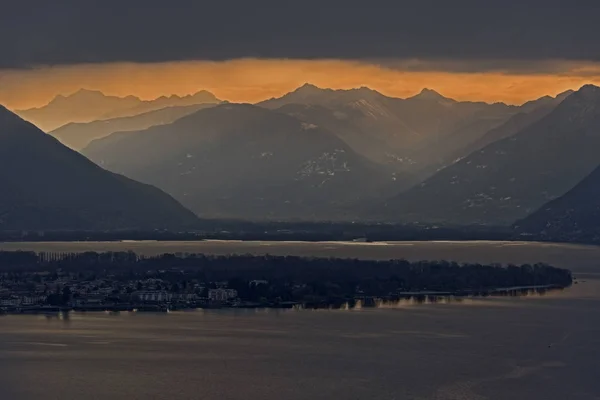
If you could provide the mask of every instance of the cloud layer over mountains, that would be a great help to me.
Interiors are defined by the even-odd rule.
[[[151,62],[200,59],[217,60],[247,57],[270,58],[335,58],[352,59],[397,58],[486,60],[545,60],[549,59],[600,60],[597,42],[600,30],[596,20],[597,3],[592,1],[565,2],[557,0],[537,1],[498,1],[493,3],[470,0],[450,2],[444,0],[414,1],[381,0],[367,4],[359,0],[286,2],[270,0],[252,1],[204,2],[186,0],[170,3],[159,0],[102,1],[90,0],[65,0],[58,2],[33,0],[25,2],[5,2],[0,17],[0,68],[18,68],[39,65],[90,63],[122,61]]]

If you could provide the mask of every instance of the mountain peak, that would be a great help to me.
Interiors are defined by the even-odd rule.
[[[70,100],[74,99],[79,100],[86,100],[92,98],[96,98],[107,97],[101,91],[97,91],[82,88],[68,95],[64,95],[60,94],[55,97],[48,105],[53,104],[64,102],[66,100]]]
[[[80,89],[76,91],[73,95],[82,94],[103,94],[101,91],[97,90],[88,89],[84,88],[80,88]]]
[[[73,98],[90,97],[94,96],[95,97],[106,97],[106,95],[102,92],[97,90],[93,90],[82,88],[68,96],[65,97],[69,98]]]
[[[206,90],[201,90],[197,92],[191,95],[191,96],[208,95],[212,95],[214,94]]]
[[[318,87],[317,86],[307,82],[301,86],[296,89],[295,92],[308,93],[316,93],[325,90]]]
[[[583,86],[565,99],[561,104],[565,104],[565,108],[569,105],[580,106],[584,105],[588,112],[591,104],[596,104],[600,102],[600,87],[590,84],[588,84]]]
[[[596,95],[600,94],[600,87],[596,86],[592,84],[587,84],[583,86],[576,92],[578,93],[587,94],[591,94]]]
[[[353,89],[350,90],[359,93],[376,93],[380,94],[377,91],[366,86],[361,86],[361,87]]]
[[[205,90],[201,90],[189,96],[194,99],[201,99],[207,101],[213,101],[218,102],[219,100],[212,92]]]
[[[428,88],[424,88],[420,93],[415,96],[411,97],[411,99],[416,99],[434,101],[438,101],[442,100],[445,101],[452,100],[445,97],[436,91]]]

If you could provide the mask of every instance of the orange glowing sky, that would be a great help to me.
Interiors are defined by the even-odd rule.
[[[600,65],[569,63],[547,72],[511,72],[503,71],[481,72],[455,72],[439,70],[421,70],[399,66],[392,68],[373,63],[331,60],[275,60],[242,59],[222,62],[191,62],[144,64],[125,63],[46,67],[24,70],[0,70],[0,102],[13,110],[45,105],[57,94],[69,95],[81,88],[100,90],[106,94],[119,96],[134,95],[144,99],[150,99],[169,94],[187,95],[204,89],[212,92],[221,99],[236,102],[256,102],[286,93],[307,82],[323,87],[339,89],[367,86],[390,96],[407,97],[415,94],[425,87],[434,89],[446,96],[460,100],[471,100],[517,104],[546,95],[555,95],[567,89],[576,89],[587,83],[600,84]]]

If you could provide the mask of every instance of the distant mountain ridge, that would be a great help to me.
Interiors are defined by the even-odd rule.
[[[544,204],[566,193],[600,164],[597,150],[600,146],[600,88],[590,85],[586,85],[566,98],[547,115],[513,135],[490,144],[442,170],[409,191],[389,201],[387,215],[397,220],[460,224],[488,224],[509,225],[535,211]]]
[[[152,126],[168,124],[173,122],[180,118],[193,113],[201,109],[215,106],[215,104],[196,104],[198,105],[180,106],[176,106],[168,107],[152,111],[129,117],[123,117],[105,120],[99,120],[87,123],[70,123],[48,133],[55,137],[67,146],[76,150],[81,150],[94,140],[110,135],[112,133],[141,130],[146,129]]]
[[[172,95],[170,96],[162,96],[153,100],[143,101],[138,105],[129,109],[119,110],[104,114],[101,118],[105,120],[110,119],[138,115],[144,113],[169,107],[178,107],[198,105],[209,104],[216,104],[223,103],[215,95],[205,90],[203,90],[194,94],[185,96]]]
[[[342,90],[322,89],[310,84],[306,84],[283,96],[258,103],[259,106],[280,111],[329,130],[345,141],[356,151],[375,162],[393,165],[401,169],[413,169],[416,162],[411,156],[416,150],[428,143],[437,141],[461,127],[480,121],[480,134],[485,133],[492,124],[488,119],[492,118],[500,123],[518,111],[518,107],[500,103],[490,104],[479,102],[460,102],[447,98],[432,90],[425,89],[417,95],[406,99],[388,97],[376,91],[364,87],[356,89]]]
[[[131,116],[171,106],[183,106],[210,103],[214,104],[222,102],[208,91],[201,91],[196,94],[182,97],[175,95],[169,97],[163,96],[154,100],[144,101],[134,96],[120,97],[106,95],[99,91],[82,89],[68,96],[58,95],[46,106],[24,110],[15,110],[16,114],[47,132],[54,130],[66,124],[74,122],[81,123],[110,119],[120,117]]]
[[[180,229],[197,223],[197,217],[168,195],[152,186],[142,184],[104,170],[81,155],[67,148],[49,135],[0,106],[0,204],[0,230],[114,230],[135,229],[140,230],[167,229]]]
[[[394,181],[392,176],[359,155],[340,139],[326,130],[281,113],[248,104],[228,104],[202,110],[168,125],[154,127],[145,131],[120,133],[92,142],[83,152],[86,156],[110,170],[160,187],[202,216],[217,218],[236,218],[254,220],[320,220],[352,218],[351,206],[374,195],[379,188]]]

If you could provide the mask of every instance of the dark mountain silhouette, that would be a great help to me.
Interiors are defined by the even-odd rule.
[[[171,194],[201,216],[252,219],[326,219],[349,218],[347,211],[352,204],[375,195],[379,187],[392,181],[393,177],[360,156],[336,136],[325,130],[287,115],[251,105],[231,104],[202,110],[168,125],[154,127],[145,131],[114,134],[91,143],[82,153],[108,169],[157,186]]]
[[[546,116],[514,135],[493,143],[444,169],[410,190],[388,202],[388,215],[394,215],[397,219],[464,224],[510,224],[536,210],[549,201],[566,193],[594,169],[600,162],[597,150],[600,146],[600,88],[588,84],[568,97]]]
[[[564,242],[572,241],[577,242],[600,243],[600,166],[572,189],[562,196],[546,204],[531,215],[516,223],[517,231],[526,236],[531,236],[536,239]]]
[[[81,89],[73,94],[68,96],[59,95],[44,107],[14,111],[22,118],[34,124],[46,132],[54,130],[66,124],[74,122],[89,122],[135,115],[172,106],[183,106],[208,103],[219,103],[215,96],[208,92],[202,91],[194,95],[181,97],[177,96],[163,97],[148,101],[143,101],[133,96],[128,96],[123,98],[105,95],[99,91]]]
[[[446,98],[434,91],[426,89],[419,94],[408,99],[391,98],[368,88],[344,90],[321,89],[313,85],[307,84],[280,98],[268,100],[258,105],[286,113],[309,123],[326,128],[350,145],[354,150],[376,162],[393,165],[401,169],[411,170],[416,167],[411,155],[418,149],[444,137],[461,127],[476,123],[482,119],[495,118],[500,123],[512,115],[518,109],[504,104],[489,105],[485,103],[459,102]],[[486,128],[491,125],[486,121]]]
[[[0,106],[0,205],[0,230],[97,230],[175,228],[195,223],[196,217],[169,196],[154,187],[136,182],[122,176],[105,171],[81,155],[65,147],[52,137]]]
[[[93,140],[108,136],[112,133],[118,132],[133,131],[146,129],[152,126],[168,124],[180,118],[193,113],[201,109],[214,106],[214,104],[199,104],[187,106],[169,107],[129,117],[124,117],[105,120],[101,120],[85,123],[69,123],[49,133],[64,144],[76,150],[81,150]]]

